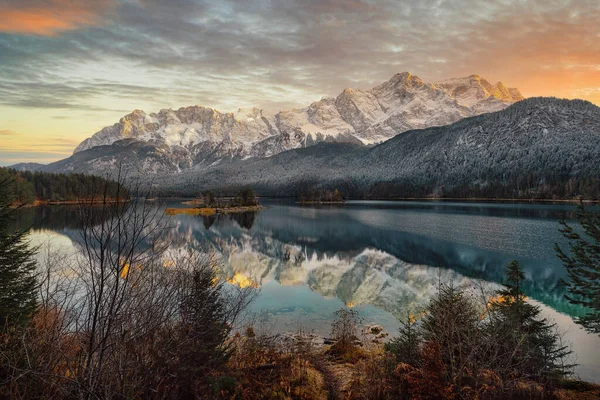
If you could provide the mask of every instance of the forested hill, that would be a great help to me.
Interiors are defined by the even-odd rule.
[[[405,132],[377,146],[370,148],[324,143],[310,148],[287,151],[266,159],[225,162],[209,168],[156,179],[155,183],[166,192],[192,193],[198,189],[225,190],[249,186],[254,188],[261,194],[288,195],[301,192],[307,186],[337,188],[349,196],[376,197],[419,197],[423,196],[509,198],[599,198],[600,156],[600,108],[586,101],[549,98],[531,98],[517,103],[502,111],[465,119],[447,126]]]
[[[14,169],[1,167],[0,170],[0,184],[4,185],[8,188],[8,192],[12,202],[20,204],[31,204],[36,201],[49,202],[62,202],[75,201],[79,199],[86,198],[97,197],[102,194],[103,189],[108,185],[107,190],[109,197],[113,197],[116,193],[117,183],[100,177],[82,174],[60,174],[26,171],[18,171]]]

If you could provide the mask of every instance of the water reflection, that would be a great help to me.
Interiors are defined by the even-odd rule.
[[[558,219],[573,219],[574,205],[386,202],[350,202],[342,206],[305,207],[289,202],[262,200],[266,208],[258,213],[250,213],[206,216],[178,215],[170,218],[168,231],[161,238],[171,246],[165,255],[165,262],[174,255],[191,251],[211,254],[221,260],[223,273],[232,285],[261,287],[261,294],[253,305],[253,311],[266,313],[276,330],[296,329],[299,325],[327,334],[332,313],[344,304],[355,306],[369,322],[382,323],[391,333],[398,326],[394,316],[423,306],[435,291],[439,281],[452,281],[459,285],[484,284],[494,288],[503,281],[505,265],[514,258],[522,262],[527,281],[525,289],[527,295],[545,305],[545,310],[556,319],[561,329],[577,333],[574,350],[584,355],[580,369],[587,379],[596,379],[600,367],[598,351],[579,347],[579,342],[600,344],[600,340],[577,329],[568,316],[580,315],[581,310],[565,301],[560,279],[565,277],[565,270],[553,253],[554,243],[566,244],[558,230]],[[17,227],[22,229],[32,226],[35,233],[50,229],[61,234],[60,244],[71,241],[76,248],[80,240],[75,207],[42,207],[20,211]]]
[[[205,216],[201,216],[203,223],[204,227],[208,230],[215,222],[220,221],[227,219],[235,221],[240,227],[248,230],[252,228],[257,212],[241,212],[243,213],[214,214]]]
[[[530,297],[570,315],[579,315],[582,311],[564,300],[564,289],[559,283],[566,273],[552,251],[555,242],[564,243],[558,229],[557,219],[571,219],[574,206],[566,205],[388,202],[350,202],[343,206],[306,207],[288,203],[266,201],[267,208],[259,213],[219,214],[208,216],[177,215],[171,218],[171,228],[164,236],[165,242],[171,242],[172,252],[190,248],[199,251],[212,251],[222,257],[231,279],[239,272],[261,284],[268,277],[281,284],[303,285],[325,297],[335,297],[346,303],[370,304],[395,313],[409,300],[414,302],[421,298],[414,292],[433,279],[439,266],[446,279],[460,280],[470,278],[501,284],[504,277],[504,266],[512,259],[520,259],[528,278],[525,290]],[[76,207],[41,207],[22,211],[17,223],[18,228],[51,229],[64,233],[77,243]]]

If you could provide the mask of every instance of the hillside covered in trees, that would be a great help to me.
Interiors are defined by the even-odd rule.
[[[0,183],[7,186],[7,194],[13,203],[20,204],[32,204],[36,201],[47,202],[64,202],[75,201],[82,198],[90,198],[101,195],[100,191],[106,186],[109,195],[117,191],[117,183],[109,181],[103,178],[95,176],[83,174],[59,174],[40,172],[24,171],[20,171],[10,168],[0,168]]]
[[[206,169],[190,171],[166,177],[157,177],[154,181],[161,191],[183,194],[196,191],[198,187],[212,190],[231,191],[241,187],[253,187],[261,195],[298,195],[309,188],[330,190],[336,188],[350,197],[381,198],[406,197],[473,197],[529,199],[538,198],[577,198],[596,199],[600,194],[600,148],[596,145],[600,139],[600,108],[586,101],[549,98],[532,98],[517,103],[502,111],[465,119],[451,125],[405,132],[375,147],[361,147],[348,144],[326,143],[281,153],[269,158],[224,161]]]

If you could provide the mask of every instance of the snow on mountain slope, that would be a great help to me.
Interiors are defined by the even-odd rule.
[[[306,187],[338,188],[346,193],[384,193],[384,197],[400,197],[405,189],[419,188],[428,195],[442,189],[447,190],[460,186],[477,185],[484,187],[491,182],[502,183],[519,179],[529,173],[535,173],[537,185],[543,186],[548,182],[560,180],[595,178],[600,175],[600,147],[596,146],[600,138],[600,108],[586,101],[548,98],[531,98],[515,104],[505,110],[465,119],[449,125],[405,132],[379,145],[367,148],[338,143],[330,145],[324,143],[306,148],[292,150],[267,158],[225,163],[199,171],[183,171],[178,176],[158,177],[154,181],[157,186],[167,191],[186,191],[191,195],[201,187],[207,190],[236,190],[242,187],[252,187],[263,195],[298,193]]]
[[[227,158],[258,158],[269,157],[286,150],[309,146],[321,142],[344,142],[368,144],[379,143],[408,130],[446,125],[467,117],[500,110],[523,98],[517,89],[509,89],[500,83],[493,85],[476,75],[430,84],[407,72],[395,75],[388,81],[369,90],[346,89],[335,98],[326,97],[305,108],[271,113],[257,108],[239,109],[233,113],[223,113],[211,108],[199,106],[184,107],[177,110],[164,109],[156,113],[147,114],[141,110],[136,110],[120,119],[118,123],[103,129],[81,143],[75,150],[75,154],[101,146],[110,146],[125,139],[145,142],[171,154],[166,157],[176,163],[167,169],[174,170],[211,165]],[[71,170],[88,169],[71,162]]]
[[[457,101],[458,103],[467,107],[472,107],[478,103],[489,98],[496,99],[506,103],[511,103],[525,99],[517,88],[507,88],[501,81],[494,85],[490,84],[487,80],[477,75],[472,75],[468,77],[449,79],[435,83],[435,86],[445,91]]]

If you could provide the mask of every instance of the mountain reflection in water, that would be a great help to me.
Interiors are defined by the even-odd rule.
[[[574,205],[352,201],[340,206],[300,206],[291,202],[262,200],[266,208],[260,212],[208,216],[176,215],[171,218],[164,240],[171,243],[167,255],[190,250],[214,255],[221,260],[223,273],[231,284],[261,287],[261,295],[252,305],[253,311],[261,312],[274,330],[296,329],[298,325],[327,334],[332,313],[345,304],[357,307],[367,321],[381,323],[392,333],[398,326],[394,316],[405,315],[406,310],[417,311],[427,303],[440,281],[469,286],[482,283],[493,289],[503,282],[506,263],[517,258],[525,270],[527,284],[524,289],[529,297],[545,306],[552,313],[560,312],[572,316],[581,315],[581,310],[565,301],[560,281],[566,274],[553,249],[554,243],[566,244],[559,231],[558,219],[573,219]],[[76,244],[79,238],[68,207],[25,209],[19,223],[21,228],[28,223],[35,229],[50,229],[67,236]],[[598,368],[598,362],[591,362],[592,369]]]
[[[440,273],[443,280],[462,281],[471,278],[500,284],[504,277],[504,266],[513,258],[521,261],[528,280],[525,290],[529,296],[560,311],[577,316],[581,311],[565,301],[559,279],[566,277],[564,269],[553,253],[554,242],[565,243],[558,230],[558,219],[572,219],[573,205],[388,202],[349,202],[342,206],[305,207],[291,203],[266,200],[267,208],[259,213],[250,212],[204,216],[182,215],[173,216],[164,239],[171,242],[171,252],[189,248],[204,252],[211,250],[222,257],[224,269],[230,279],[237,273],[243,273],[261,285],[271,279],[281,284],[304,285],[326,297],[336,297],[346,303],[374,305],[394,313],[428,293]],[[22,211],[17,228],[50,229],[61,232],[78,242],[75,212],[74,207],[41,207]]]

